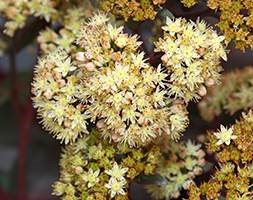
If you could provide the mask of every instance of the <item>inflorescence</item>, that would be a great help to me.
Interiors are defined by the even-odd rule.
[[[224,198],[230,200],[238,199],[239,200],[251,200],[253,196],[253,186],[252,188],[253,180],[253,139],[252,135],[253,127],[253,116],[252,111],[247,112],[249,113],[244,113],[242,118],[229,128],[221,126],[221,130],[218,132],[209,132],[208,136],[208,140],[207,147],[210,152],[215,153],[217,159],[219,163],[219,166],[216,170],[211,179],[207,182],[202,183],[199,187],[193,184],[190,186],[189,195],[189,200],[199,200],[203,198],[210,199],[215,199]]]
[[[189,123],[187,108],[188,103],[193,100],[197,101],[209,93],[199,104],[201,115],[207,120],[212,120],[224,110],[232,114],[239,110],[252,108],[253,92],[253,71],[251,67],[226,74],[222,80],[221,86],[215,86],[219,82],[222,69],[220,62],[227,59],[225,47],[232,41],[240,50],[253,49],[253,0],[207,0],[207,6],[220,13],[218,27],[225,36],[219,36],[215,30],[199,19],[195,22],[180,18],[166,18],[166,23],[161,29],[163,34],[154,44],[154,52],[150,56],[157,56],[159,62],[155,67],[142,49],[146,50],[137,36],[126,33],[123,26],[115,26],[108,16],[101,12],[94,13],[96,5],[106,12],[114,15],[116,20],[122,18],[130,24],[134,21],[154,20],[157,14],[167,2],[166,0],[106,0],[102,1],[76,0],[6,0],[0,2],[0,12],[6,19],[4,33],[11,37],[15,36],[16,31],[32,21],[34,17],[42,19],[48,26],[37,38],[41,52],[41,57],[36,65],[32,84],[33,102],[44,128],[65,145],[60,161],[60,179],[53,184],[53,194],[65,200],[109,200],[128,200],[130,185],[133,181],[150,180],[145,184],[145,188],[155,200],[178,198],[181,190],[188,190],[189,200],[211,199],[252,200],[253,194],[253,110],[247,111],[234,125],[227,127],[221,125],[219,131],[208,131],[206,146],[209,154],[213,154],[218,163],[209,181],[200,184],[194,183],[193,179],[202,173],[205,163],[205,154],[200,145],[191,141],[177,142]],[[198,0],[180,0],[182,5],[189,8],[197,4]],[[0,41],[0,47],[5,48],[5,43]]]
[[[175,143],[170,139],[177,140],[185,130],[189,122],[186,106],[191,99],[198,99],[206,94],[206,87],[215,84],[219,78],[219,74],[221,70],[219,58],[227,59],[223,44],[223,38],[202,22],[188,22],[184,19],[167,20],[166,26],[162,27],[165,35],[156,42],[156,51],[163,52],[162,63],[154,68],[145,57],[145,53],[140,50],[141,43],[136,35],[130,35],[123,32],[124,26],[117,27],[112,24],[107,16],[101,13],[97,13],[87,21],[79,24],[68,20],[77,10],[70,11],[64,18],[64,25],[59,34],[50,29],[40,35],[38,40],[44,53],[35,69],[34,80],[32,84],[33,102],[45,129],[67,145],[60,160],[61,174],[59,181],[54,184],[54,194],[65,199],[113,199],[120,200],[128,199],[127,195],[130,183],[138,176],[145,175],[159,176],[164,181],[158,184],[152,183],[146,187],[155,199],[178,197],[180,189],[187,189],[195,176],[201,174],[204,163],[204,153],[199,146],[191,142],[185,143]],[[74,14],[76,20],[84,20],[87,14]]]
[[[94,122],[103,136],[107,137],[116,142],[122,142],[127,143],[132,146],[139,144],[145,144],[152,139],[163,133],[170,134],[173,138],[177,138],[186,127],[188,123],[187,113],[185,105],[182,101],[174,101],[166,96],[166,80],[167,74],[162,71],[161,67],[155,68],[149,65],[144,58],[144,53],[137,51],[140,44],[137,40],[137,35],[129,36],[123,32],[123,27],[116,28],[109,23],[107,17],[101,14],[94,17],[81,28],[75,45],[79,48],[74,48],[75,52],[68,53],[65,49],[58,49],[41,59],[36,68],[35,76],[33,84],[34,102],[35,107],[38,108],[38,114],[42,119],[44,127],[66,143],[75,141],[79,134],[88,132],[86,125],[89,121]]]
[[[186,143],[172,143],[166,148],[157,144],[151,144],[146,147],[142,147],[131,149],[125,145],[121,144],[113,145],[106,140],[100,141],[99,130],[93,130],[92,134],[84,138],[80,138],[74,143],[67,146],[62,154],[60,162],[60,179],[53,185],[54,191],[53,195],[61,196],[62,199],[72,199],[103,200],[111,199],[120,200],[127,200],[130,184],[136,177],[155,176],[163,177],[163,182],[160,184],[154,183],[147,186],[148,191],[157,199],[164,197],[171,198],[179,195],[180,190],[187,189],[195,176],[200,174],[205,161],[203,157],[206,154],[200,149],[200,145],[196,145],[189,141]]]
[[[134,0],[127,0],[129,1],[123,0],[102,0],[104,1],[100,1],[100,8],[106,12],[110,12],[117,17],[123,17],[125,21],[132,19],[135,21],[142,21],[148,19],[154,20],[157,14],[159,9],[168,1],[166,0],[140,0],[142,1]],[[197,0],[180,0],[181,2],[184,6],[189,8],[197,4]]]
[[[209,121],[213,120],[217,116],[218,116],[223,112],[229,113],[231,115],[240,110],[245,110],[253,107],[253,103],[252,105],[253,99],[253,70],[252,66],[247,66],[247,67],[229,72],[223,75],[220,85],[216,85],[208,89],[208,95],[204,97],[202,101],[199,104],[199,109],[202,116],[205,120]]]
[[[178,198],[182,189],[188,190],[195,177],[199,175],[203,172],[203,167],[205,164],[205,158],[204,160],[205,152],[201,149],[201,145],[197,145],[190,141],[182,143],[184,142],[177,143],[171,142],[167,148],[162,148],[163,150],[164,159],[159,165],[155,173],[158,174],[161,180],[156,184],[146,185],[147,190],[154,199],[165,199]]]
[[[163,58],[165,69],[160,65],[156,68],[152,66],[146,61],[144,53],[139,51],[140,44],[137,35],[130,36],[123,32],[123,27],[114,27],[106,16],[102,14],[97,14],[84,24],[76,34],[75,42],[66,48],[62,45],[41,59],[36,68],[35,76],[33,84],[34,104],[45,128],[65,143],[74,142],[79,135],[88,132],[86,125],[90,122],[95,123],[103,136],[114,142],[126,143],[131,146],[144,145],[163,134],[169,134],[173,139],[177,139],[187,126],[188,120],[186,105],[192,98],[198,99],[200,95],[205,95],[205,85],[213,85],[217,80],[220,72],[219,57],[227,58],[222,43],[223,38],[219,36],[202,22],[188,23],[183,19],[172,21],[167,20],[167,25],[162,28],[166,31],[164,37],[156,43],[157,49],[165,52]],[[200,39],[192,41],[197,35]],[[172,51],[173,44],[176,48]]]
[[[218,21],[218,26],[223,33],[225,37],[227,42],[231,42],[232,41],[235,45],[235,47],[244,50],[248,48],[253,48],[253,1],[251,0],[208,0],[208,6],[212,9],[220,12],[219,23]]]
[[[206,88],[218,82],[220,76],[220,72],[222,69],[220,65],[220,58],[227,60],[226,54],[223,43],[225,37],[221,36],[218,36],[216,32],[206,25],[204,21],[197,20],[197,22],[188,22],[182,18],[178,18],[174,20],[167,18],[166,25],[161,28],[164,30],[164,36],[155,43],[156,48],[155,51],[164,53],[161,59],[167,70],[170,75],[169,78],[169,94],[176,97],[183,98],[186,102],[193,99],[197,99],[206,94]]]

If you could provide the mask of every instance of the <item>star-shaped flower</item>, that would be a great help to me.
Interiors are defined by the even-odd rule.
[[[116,162],[115,162],[112,169],[110,170],[106,170],[105,173],[109,175],[113,178],[117,180],[124,180],[124,176],[125,174],[128,170],[128,168],[120,168]]]
[[[126,183],[125,179],[123,180],[119,180],[121,181],[114,179],[116,178],[110,178],[109,183],[105,184],[105,187],[109,189],[111,198],[112,198],[117,194],[125,195],[127,193],[124,190],[125,185]]]
[[[215,133],[214,134],[218,140],[216,144],[219,145],[223,144],[224,142],[227,146],[228,145],[232,142],[230,141],[233,140],[237,138],[237,136],[235,135],[233,135],[233,127],[227,129],[227,128],[222,125],[220,127],[220,131]]]

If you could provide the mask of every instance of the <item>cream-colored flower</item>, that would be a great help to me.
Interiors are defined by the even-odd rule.
[[[237,138],[237,136],[235,135],[233,135],[233,127],[227,129],[227,128],[222,125],[220,127],[220,131],[215,133],[214,134],[218,140],[216,144],[219,145],[223,144],[224,142],[227,146],[228,145],[232,142],[230,141],[233,140]]]
[[[105,173],[109,175],[113,178],[117,180],[122,180],[126,179],[124,177],[125,174],[128,170],[128,168],[122,168],[115,162],[112,169],[110,170],[106,170]]]
[[[173,20],[168,17],[166,19],[166,26],[163,26],[162,29],[166,31],[169,31],[171,35],[176,35],[174,34],[182,30],[181,22],[181,18],[177,18],[176,20]]]
[[[95,171],[92,170],[92,169],[88,169],[90,170],[83,176],[83,180],[88,183],[87,184],[88,188],[90,188],[94,186],[95,184],[99,182],[99,178],[98,178],[100,171],[99,169]]]
[[[126,184],[126,183],[125,179],[121,180],[118,180],[114,178],[110,178],[109,183],[105,184],[105,187],[109,189],[110,195],[111,199],[112,198],[116,195],[118,194],[123,195],[127,194],[126,193],[124,189],[124,188]]]

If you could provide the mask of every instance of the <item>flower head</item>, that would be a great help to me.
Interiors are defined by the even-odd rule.
[[[219,35],[213,30],[205,25],[204,21],[197,20],[196,23],[191,21],[188,23],[186,19],[180,18],[173,19],[167,18],[166,25],[161,28],[164,30],[164,36],[155,43],[156,48],[155,51],[164,53],[161,59],[169,74],[169,96],[182,99],[187,102],[193,99],[198,99],[206,94],[206,87],[210,86],[210,82],[218,82],[221,69],[220,64],[220,58],[226,60],[226,54],[223,43],[224,37]]]
[[[94,186],[95,184],[99,182],[99,178],[98,178],[100,171],[99,169],[95,171],[92,170],[92,169],[88,169],[90,170],[85,174],[84,173],[83,179],[86,183],[87,181],[87,187],[90,188]]]
[[[219,145],[226,143],[224,144],[228,145],[232,142],[230,141],[233,140],[237,138],[237,136],[235,135],[233,135],[233,127],[228,128],[228,129],[222,125],[220,127],[220,131],[215,133],[214,134],[218,140],[216,144]]]
[[[253,14],[252,9],[253,5],[252,0],[231,0],[223,1],[211,0],[207,0],[207,6],[212,9],[218,12],[220,17],[217,24],[221,31],[225,36],[227,43],[232,42],[234,43],[236,48],[243,50],[249,48],[253,49]],[[243,10],[245,12],[240,12]]]
[[[89,133],[86,127],[88,121],[94,123],[100,131],[102,136],[114,142],[126,143],[130,146],[138,146],[145,145],[164,133],[170,135],[172,139],[177,139],[184,130],[188,124],[188,120],[185,102],[181,100],[175,101],[167,95],[167,78],[168,74],[160,65],[156,68],[149,64],[146,60],[143,52],[138,51],[141,43],[136,35],[130,36],[123,32],[123,27],[118,28],[112,25],[106,15],[98,13],[81,26],[78,34],[73,35],[75,43],[70,45],[67,50],[60,48],[41,59],[37,67],[33,84],[34,104],[37,109],[45,128],[66,143],[75,141],[78,136],[84,133]],[[190,62],[191,58],[186,59]],[[69,50],[73,49],[73,53]]]
[[[74,143],[66,145],[66,147],[62,153],[60,161],[60,178],[54,185],[54,195],[61,196],[62,198],[75,199],[82,199],[88,197],[91,199],[98,199],[98,194],[101,199],[127,199],[127,191],[128,193],[130,183],[134,180],[134,178],[141,174],[153,174],[157,168],[164,161],[161,159],[161,150],[157,144],[150,145],[149,148],[143,147],[139,147],[135,149],[132,149],[125,145],[116,144],[118,145],[111,144],[108,140],[101,140],[97,130],[93,130],[92,134],[85,137],[80,138]],[[99,153],[95,153],[96,149]],[[100,154],[102,150],[104,154]]]
[[[125,179],[121,180],[116,180],[118,179],[111,178],[107,184],[105,184],[105,187],[109,189],[110,195],[111,199],[112,198],[116,195],[120,194],[121,195],[125,195],[126,193],[124,189],[124,188],[126,184],[126,183]]]
[[[125,174],[128,170],[128,168],[120,168],[120,166],[115,162],[112,169],[110,170],[106,170],[105,173],[109,175],[113,178],[117,180],[121,180],[125,178],[124,177]]]

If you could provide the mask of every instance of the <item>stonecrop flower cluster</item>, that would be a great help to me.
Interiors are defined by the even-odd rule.
[[[67,0],[60,1],[56,0],[4,0],[0,2],[0,13],[6,17],[7,21],[5,24],[5,28],[4,33],[10,36],[13,36],[16,30],[23,27],[27,22],[29,17],[32,16],[42,18],[48,22],[52,22],[61,21],[69,8],[79,7],[80,8],[84,8],[89,4],[89,1],[85,0],[84,1],[80,0],[69,1]],[[81,12],[85,12],[85,9],[84,10]]]
[[[76,9],[70,9],[63,19],[63,26],[58,33],[49,28],[38,37],[43,55],[35,69],[32,87],[34,105],[45,129],[67,145],[60,160],[61,172],[60,179],[54,185],[54,194],[65,199],[96,199],[100,200],[111,199],[121,200],[128,199],[129,184],[138,176],[146,175],[157,176],[164,181],[151,183],[146,187],[155,199],[170,198],[178,197],[182,189],[187,189],[195,176],[200,174],[205,163],[204,154],[199,145],[189,142],[173,143],[171,139],[177,140],[186,128],[188,124],[187,104],[192,98],[199,99],[199,91],[202,97],[205,89],[203,85],[207,82],[206,86],[215,84],[219,76],[220,69],[219,62],[220,57],[227,58],[223,46],[223,38],[219,36],[202,22],[192,23],[180,18],[174,21],[167,20],[167,25],[163,28],[165,32],[164,37],[155,44],[158,51],[159,46],[166,51],[161,60],[167,56],[167,61],[155,67],[148,63],[144,52],[140,51],[141,43],[136,35],[129,35],[123,31],[124,27],[118,27],[113,25],[105,14],[98,13],[82,24],[75,21],[84,20],[89,14],[78,14]],[[176,93],[171,92],[176,86],[184,92]],[[180,59],[181,65],[175,62],[167,63]],[[193,56],[187,54],[189,50],[193,52]],[[187,74],[187,67],[191,73],[198,75]],[[193,38],[200,37],[193,44]],[[178,85],[179,78],[184,84]],[[184,70],[183,74],[176,74]],[[173,44],[178,46],[173,49]]]
[[[78,34],[80,29],[83,21],[92,15],[92,12],[94,9],[90,3],[86,0],[84,0],[82,6],[67,9],[64,16],[62,16],[61,28],[57,31],[53,29],[48,27],[44,30],[40,32],[40,34],[37,39],[38,43],[39,43],[40,49],[43,54],[48,54],[52,52],[58,48],[61,48],[68,52],[75,51],[76,51],[76,46],[72,45]]]
[[[156,8],[159,5],[163,4],[167,1],[165,0],[146,0],[140,1],[132,0],[128,1],[122,0],[103,0],[105,1],[100,1],[101,7],[105,12],[110,12],[117,16],[122,16],[127,21],[130,17],[131,18],[136,21],[139,21],[147,19],[154,19],[157,13]]]
[[[173,143],[166,148],[162,148],[159,144],[152,144],[146,147],[131,149],[125,145],[120,144],[114,145],[110,144],[107,140],[101,140],[99,134],[99,130],[93,130],[93,134],[86,137],[80,138],[73,144],[67,145],[61,157],[60,164],[60,179],[53,185],[54,191],[53,195],[61,196],[62,199],[70,199],[105,200],[109,199],[122,200],[127,200],[128,196],[129,184],[138,176],[152,175],[157,177],[157,173],[167,181],[161,186],[153,184],[148,186],[148,190],[152,193],[155,198],[160,199],[161,196],[169,198],[178,195],[182,187],[187,188],[193,178],[201,172],[201,168],[205,162],[203,158],[204,154],[199,145],[196,145],[189,141],[186,144],[182,143]]]
[[[188,200],[215,200],[219,199],[236,200],[253,200],[253,194],[253,102],[253,70],[250,66],[243,69],[228,73],[221,79],[221,60],[227,61],[226,49],[231,41],[240,50],[253,49],[253,0],[207,0],[192,9],[183,9],[192,7],[201,1],[195,0],[176,0],[171,8],[168,0],[0,0],[0,13],[4,18],[4,33],[10,37],[0,38],[0,49],[15,57],[17,49],[23,48],[23,43],[14,48],[20,34],[34,22],[45,24],[29,38],[33,40],[36,34],[41,56],[34,70],[34,78],[32,84],[32,101],[43,126],[51,135],[65,144],[60,160],[60,177],[53,185],[53,194],[64,200],[127,200],[131,198],[130,189],[131,183],[142,184],[151,197],[158,200],[167,199],[182,199],[188,194]],[[209,131],[203,138],[206,142],[207,157],[200,145],[190,140],[177,142],[188,126],[189,122],[187,107],[191,101],[200,101],[199,106],[200,113],[204,119],[211,121],[224,111],[233,114],[238,110],[250,110],[231,126],[222,126],[216,131]],[[219,18],[218,27],[224,35],[220,35],[201,18],[203,13]],[[180,17],[174,18],[173,13],[177,16],[188,16],[193,19],[197,18],[196,22]],[[211,176],[208,181],[206,175],[194,179],[205,171]],[[14,38],[11,47],[6,47],[12,36]],[[195,10],[202,9],[203,4],[207,12],[200,10],[194,15]],[[208,166],[205,158],[212,160]],[[153,23],[146,21],[142,24],[143,20],[154,20]],[[126,27],[116,25],[125,23]],[[140,35],[129,35],[133,32]],[[115,16],[111,20],[109,14]],[[148,44],[143,45],[141,39]]]
[[[94,130],[92,135],[78,139],[76,142],[66,147],[62,155],[60,162],[61,171],[60,172],[60,179],[53,185],[54,191],[54,195],[60,196],[64,199],[70,199],[105,200],[109,199],[124,200],[129,199],[127,194],[130,182],[137,176],[141,174],[149,175],[154,173],[160,161],[161,155],[160,148],[154,145],[148,149],[140,148],[130,149],[129,147],[120,144],[116,146],[111,144],[106,140],[100,140],[99,131]]]
[[[223,43],[224,37],[217,34],[211,27],[207,27],[204,21],[197,20],[197,22],[188,22],[182,18],[173,19],[167,18],[166,25],[162,27],[164,34],[155,44],[156,48],[155,51],[164,53],[161,59],[169,74],[169,96],[182,98],[187,102],[193,99],[198,99],[202,96],[206,95],[206,88],[218,82],[220,75],[222,69],[220,65],[220,58],[227,60],[226,54]]]
[[[106,12],[110,12],[114,15],[118,17],[123,17],[125,21],[132,19],[136,21],[142,21],[148,19],[154,20],[158,11],[161,6],[167,2],[167,0],[140,0],[142,1],[134,0],[104,0],[99,2],[102,10]],[[184,6],[189,8],[197,4],[197,0],[180,0],[181,2]]]
[[[212,9],[220,12],[219,23],[218,21],[218,26],[225,36],[227,42],[231,42],[231,41],[235,44],[236,48],[243,50],[249,48],[253,49],[253,1],[251,0],[208,0],[207,5]]]
[[[34,105],[38,110],[38,115],[42,118],[42,122],[45,128],[57,137],[66,143],[74,142],[80,133],[89,133],[85,125],[90,121],[95,123],[103,136],[115,142],[123,142],[129,144],[130,146],[146,144],[151,140],[164,133],[169,135],[173,138],[177,138],[186,128],[188,121],[186,106],[183,101],[167,98],[166,81],[167,74],[163,72],[162,67],[154,68],[144,60],[144,53],[138,51],[140,44],[137,39],[137,35],[129,36],[123,32],[123,27],[116,28],[112,24],[108,22],[108,18],[102,14],[98,14],[91,18],[80,30],[76,39],[76,44],[77,48],[72,48],[73,52],[69,52],[64,49],[59,49],[41,59],[36,68],[33,85]]]
[[[201,149],[201,145],[196,145],[190,141],[186,142],[177,143],[171,142],[167,148],[162,148],[164,152],[165,158],[161,163],[155,172],[163,179],[156,184],[148,185],[146,186],[147,190],[151,195],[155,199],[165,199],[178,198],[180,195],[180,191],[183,189],[187,190],[192,182],[194,178],[202,173],[205,162],[204,155],[205,157],[205,152]]]
[[[45,129],[53,133],[59,139],[63,140],[67,143],[75,140],[80,133],[87,133],[86,120],[88,117],[84,110],[81,100],[76,97],[78,93],[82,93],[80,86],[81,81],[72,73],[78,68],[73,65],[71,59],[65,50],[60,49],[40,60],[36,68],[32,91],[35,96],[33,99],[34,103],[34,107],[38,109],[38,116],[41,117]]]
[[[217,116],[218,116],[225,111],[231,115],[240,110],[245,110],[253,107],[253,70],[252,66],[248,66],[241,69],[238,69],[224,74],[221,80],[221,84],[208,88],[208,95],[204,97],[202,101],[199,104],[199,109],[202,116],[205,120],[209,121],[213,120]]]
[[[211,132],[208,135],[208,140],[207,147],[210,152],[215,153],[218,161],[219,165],[212,177],[208,182],[202,183],[199,187],[193,184],[191,184],[189,192],[189,200],[199,200],[203,198],[208,199],[219,199],[221,198],[231,200],[251,200],[253,196],[253,139],[252,135],[253,127],[253,114],[251,110],[246,114],[244,113],[242,118],[229,128],[221,127],[220,131],[215,133]]]
[[[198,0],[180,0],[183,5],[188,8],[192,7],[198,3]]]

